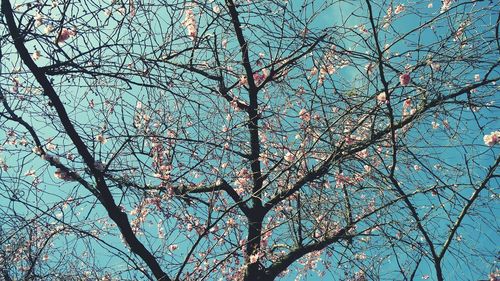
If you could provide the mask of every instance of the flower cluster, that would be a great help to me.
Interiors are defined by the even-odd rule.
[[[307,110],[303,108],[303,109],[300,110],[299,114],[299,118],[303,120],[305,122],[309,122],[311,118],[311,114]]]
[[[450,9],[451,5],[453,1],[451,0],[442,0],[442,5],[440,11],[442,13],[443,13]]]
[[[492,132],[488,135],[485,135],[483,138],[485,144],[489,146],[492,146],[498,143],[499,143],[500,137],[500,131],[494,131],[496,132]]]
[[[243,194],[245,190],[245,186],[248,184],[251,179],[251,174],[248,169],[244,168],[243,168],[237,173],[236,178],[234,184],[237,186],[236,191],[239,195]]]
[[[76,31],[75,30],[71,30],[67,28],[62,28],[61,32],[60,32],[59,36],[56,41],[58,44],[63,43],[68,39],[71,37],[76,35]]]
[[[381,103],[387,103],[387,97],[386,92],[383,92],[379,93],[376,97],[377,101]]]
[[[194,13],[192,9],[186,9],[185,12],[185,18],[182,23],[182,25],[186,27],[188,34],[189,37],[194,41],[197,35],[197,22]]]
[[[495,272],[490,273],[488,281],[499,281],[500,279],[500,270],[496,270]]]
[[[400,85],[405,86],[409,85],[409,84],[411,80],[410,74],[408,73],[404,73],[399,76]]]
[[[95,137],[96,141],[97,141],[102,144],[105,144],[107,141],[106,137],[104,135],[100,134],[99,134]]]

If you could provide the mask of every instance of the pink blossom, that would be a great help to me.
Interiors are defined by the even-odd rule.
[[[95,137],[96,141],[97,141],[102,144],[105,144],[107,141],[106,137],[101,134],[100,134]]]
[[[485,135],[483,138],[484,143],[489,146],[492,146],[498,143],[499,143],[500,137],[500,131],[496,131],[489,134],[490,135]]]
[[[51,24],[49,24],[45,26],[44,30],[44,34],[48,34],[52,32],[54,28]]]
[[[193,10],[189,9],[188,8],[185,12],[185,18],[182,23],[182,25],[186,27],[188,34],[189,37],[193,40],[195,39],[197,35],[197,31],[198,27],[197,28],[197,23]]]
[[[372,75],[376,65],[373,63],[371,62],[369,63],[364,67],[367,74],[368,75]]]
[[[364,24],[359,26],[358,25],[358,30],[362,33],[368,34],[369,32],[365,25]]]
[[[129,1],[130,17],[134,17],[136,13],[135,5],[134,4],[134,0],[129,0]]]
[[[32,149],[33,153],[38,154],[39,154],[39,155],[43,153],[43,151],[41,147],[40,146],[36,146]]]
[[[492,272],[489,274],[489,278],[488,281],[499,281],[500,279],[500,271],[498,270],[494,271],[496,272]]]
[[[257,262],[259,257],[258,254],[253,254],[255,255],[251,255],[249,258],[249,262],[251,263],[253,263]]]
[[[213,8],[213,12],[217,14],[221,13],[220,12],[220,7],[218,5],[214,5]]]
[[[411,107],[411,99],[408,98],[404,101],[403,106],[404,108],[408,108]]]
[[[262,70],[262,77],[263,75],[265,79],[266,78],[269,76],[269,70],[265,68],[263,69]]]
[[[371,173],[371,167],[368,165],[364,165],[364,168],[365,172],[369,173],[370,171]]]
[[[36,175],[35,170],[31,169],[27,171],[24,175],[25,176],[29,176],[36,177]]]
[[[439,71],[441,68],[440,64],[435,62],[431,62],[430,65],[433,71]]]
[[[405,6],[403,4],[399,4],[394,11],[395,14],[398,14],[404,11],[405,11]]]
[[[39,50],[35,50],[32,55],[33,60],[38,60],[40,58],[41,54]]]
[[[366,149],[362,149],[364,150],[360,151],[357,153],[356,154],[358,157],[364,159],[368,157],[369,155],[368,150]]]
[[[452,5],[453,0],[442,0],[442,5],[440,11],[441,13],[445,12],[450,9],[451,3]]]
[[[325,65],[321,66],[320,71],[320,75],[324,76],[323,77],[327,75],[325,74],[329,74],[331,75],[335,73],[336,71],[334,65],[330,64],[329,65]]]
[[[235,98],[233,98],[233,99],[230,103],[231,107],[236,111],[239,111],[238,102],[239,101]]]
[[[55,172],[54,175],[56,178],[64,180],[70,180],[71,178],[71,177],[67,172],[63,171],[62,170],[58,168]]]
[[[76,33],[72,30],[65,28],[63,28],[60,33],[58,38],[57,39],[57,43],[63,43],[72,36],[76,35],[74,34]]]
[[[444,119],[446,120],[442,120],[444,121],[442,122],[446,129],[450,129],[450,126],[448,120]]]
[[[267,75],[263,73],[263,74],[254,73],[253,75],[253,79],[254,79],[256,85],[259,85],[266,79]]]
[[[3,171],[7,171],[9,167],[1,158],[0,161],[0,166],[1,166]]]
[[[243,168],[238,172],[237,177],[237,178],[235,181],[235,185],[240,187],[240,188],[247,184],[251,177],[251,175],[247,168]]]
[[[377,97],[376,97],[379,102],[384,103],[387,101],[387,97],[385,92],[382,92],[378,94]]]
[[[233,228],[237,225],[235,220],[233,218],[229,218],[227,222],[227,226],[230,228]]]
[[[57,149],[57,145],[54,144],[50,142],[46,144],[46,149],[50,151],[53,151]]]
[[[408,73],[404,73],[399,76],[399,80],[402,86],[406,86],[409,85],[410,81],[411,81],[410,74]]]
[[[36,13],[34,17],[35,23],[35,27],[38,27],[42,25],[43,23],[43,18],[41,14],[40,13]]]
[[[239,80],[239,84],[240,86],[244,85],[248,85],[248,81],[246,76],[242,75],[243,76],[240,76]]]
[[[316,67],[314,67],[310,70],[309,75],[310,73],[309,77],[312,77],[318,74],[318,68]]]
[[[310,120],[311,116],[309,112],[305,109],[301,109],[301,111],[299,113],[299,118],[303,120],[305,122],[311,121]]]
[[[287,153],[284,158],[286,160],[284,161],[290,162],[294,161],[295,157],[291,152],[287,152]]]

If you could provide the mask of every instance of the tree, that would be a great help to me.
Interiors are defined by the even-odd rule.
[[[1,0],[0,125],[2,129],[0,263],[4,280],[270,280],[320,275],[327,280],[455,280],[500,279],[496,261],[499,142],[498,120],[499,40],[500,8],[492,1],[382,1],[204,0],[18,1]]]

